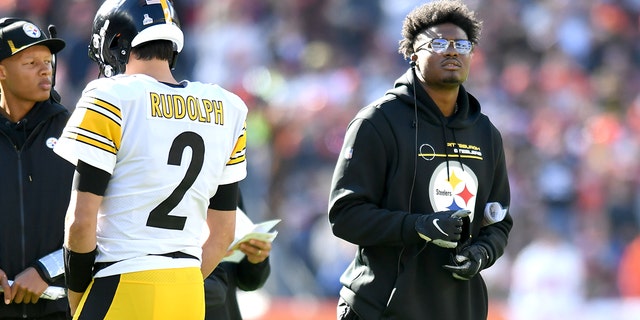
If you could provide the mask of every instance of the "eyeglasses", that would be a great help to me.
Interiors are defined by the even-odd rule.
[[[473,43],[469,40],[463,39],[449,40],[441,38],[435,38],[430,41],[425,43],[420,46],[415,50],[416,52],[422,49],[426,45],[430,45],[427,48],[436,53],[441,54],[447,51],[451,43],[453,43],[453,46],[457,53],[464,55],[468,54],[472,51],[473,47]]]

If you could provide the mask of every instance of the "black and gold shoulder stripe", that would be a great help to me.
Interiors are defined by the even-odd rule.
[[[62,138],[69,138],[81,142],[110,153],[115,154],[120,147],[122,132],[121,126],[122,122],[121,110],[117,107],[105,101],[94,97],[86,96],[81,98],[77,105],[76,109],[85,109],[80,123],[76,126],[69,127]]]
[[[245,123],[240,136],[237,141],[232,154],[227,164],[228,165],[233,165],[241,163],[246,160],[246,143],[247,145],[246,136],[246,123]]]

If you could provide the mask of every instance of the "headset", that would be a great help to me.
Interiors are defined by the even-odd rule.
[[[414,168],[412,182],[410,190],[409,199],[409,212],[412,212],[412,199],[416,181],[417,175],[417,161],[419,155],[418,152],[418,123],[417,102],[416,83],[418,80],[416,73],[417,59],[417,56],[414,52],[411,56],[409,63],[412,71],[413,77],[413,87],[414,109],[414,118],[413,125],[415,129],[414,146],[416,151],[416,155],[414,158]]]

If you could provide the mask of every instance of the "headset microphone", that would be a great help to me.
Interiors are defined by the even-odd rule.
[[[53,54],[52,57],[52,73],[51,88],[50,95],[53,100],[59,103],[61,101],[61,97],[59,93],[54,89],[56,82],[57,58],[57,54]],[[48,29],[50,38],[56,38],[57,36],[57,31],[56,26],[52,24],[48,26]]]
[[[55,53],[53,56],[52,67],[52,89],[55,85],[56,75],[56,71],[57,61]],[[57,36],[57,31],[56,26],[52,24],[48,26],[48,29],[50,37],[51,38],[56,38]]]

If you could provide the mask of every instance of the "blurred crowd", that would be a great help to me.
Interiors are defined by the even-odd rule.
[[[492,297],[513,306],[535,310],[537,304],[572,306],[596,299],[617,299],[640,294],[640,284],[621,263],[633,251],[630,243],[640,235],[640,0],[470,0],[466,2],[484,21],[480,42],[475,51],[470,76],[464,87],[476,97],[503,135],[510,174],[514,225],[506,255],[492,268],[484,272]],[[388,90],[409,65],[397,51],[403,17],[422,1],[388,0],[176,0],[187,43],[176,68],[177,78],[217,83],[241,96],[249,106],[248,133],[249,176],[242,184],[249,216],[255,221],[282,218],[272,254],[272,275],[264,289],[269,295],[320,298],[337,298],[338,278],[353,255],[354,247],[332,236],[326,217],[329,182],[347,124],[359,109]],[[68,46],[58,57],[56,88],[61,92],[64,104],[71,109],[85,84],[98,76],[98,70],[86,56],[92,21],[100,0],[0,0],[0,15],[28,17],[44,28],[53,23]],[[548,301],[539,298],[551,294],[559,297]]]

